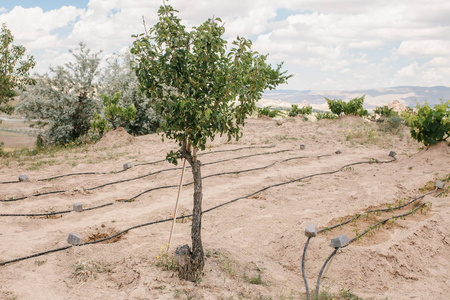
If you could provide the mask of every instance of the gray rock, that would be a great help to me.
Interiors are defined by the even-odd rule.
[[[132,166],[130,162],[128,162],[124,164],[123,167],[124,170],[130,169]]]
[[[345,235],[341,235],[331,240],[331,242],[330,246],[334,248],[340,248],[346,246],[349,242],[349,238]]]
[[[305,236],[310,237],[315,237],[317,234],[317,230],[316,225],[311,223],[307,223],[306,225],[305,232]]]
[[[395,158],[396,153],[394,151],[390,151],[389,154],[389,156]]]
[[[77,212],[82,212],[83,210],[82,203],[74,203],[73,206],[73,210]]]
[[[341,150],[338,150],[334,153],[337,154],[341,154],[342,153]]]
[[[437,180],[435,184],[435,188],[436,187],[440,189],[443,189],[445,186],[445,182],[441,181],[442,180]]]
[[[67,241],[70,244],[75,246],[78,245],[82,244],[82,239],[79,235],[71,233],[72,234],[69,234]]]
[[[306,145],[304,144],[300,144],[300,149],[303,150],[305,149]]]
[[[28,182],[30,181],[27,175],[25,174],[23,174],[19,176],[19,181],[22,182]]]

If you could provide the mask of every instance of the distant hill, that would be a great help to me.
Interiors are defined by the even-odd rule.
[[[414,107],[416,102],[423,104],[425,100],[432,106],[438,103],[442,99],[445,101],[450,99],[450,87],[441,86],[429,87],[407,86],[400,86],[398,87],[392,87],[375,89],[344,91],[319,91],[305,90],[301,91],[297,90],[284,90],[266,91],[263,96],[262,106],[271,105],[273,106],[288,107],[292,104],[301,104],[306,102],[317,109],[327,109],[327,105],[324,98],[335,99],[341,99],[346,101],[366,94],[364,106],[367,109],[373,109],[377,106],[386,105],[396,99],[405,106]]]

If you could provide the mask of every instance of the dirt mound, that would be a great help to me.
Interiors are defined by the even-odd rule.
[[[134,137],[127,133],[123,127],[120,127],[115,130],[114,130],[107,132],[95,146],[96,149],[108,147],[109,148],[115,147],[124,146],[133,142],[134,141]]]

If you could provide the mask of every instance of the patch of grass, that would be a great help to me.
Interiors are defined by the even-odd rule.
[[[107,265],[102,263],[96,262],[90,261],[92,262],[83,262],[79,261],[72,266],[73,270],[71,276],[77,283],[86,282],[91,279],[97,279],[97,274],[102,273],[108,273],[112,272],[111,268]]]
[[[222,265],[221,267],[229,276],[234,277],[236,274],[236,270],[235,263],[232,259],[231,260],[227,254],[221,251],[215,251],[213,254],[219,261]]]

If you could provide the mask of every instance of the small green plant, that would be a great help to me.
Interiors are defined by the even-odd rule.
[[[132,103],[128,107],[124,107],[119,103],[121,98],[121,92],[117,92],[111,97],[104,95],[100,95],[102,99],[103,103],[103,117],[98,114],[95,114],[95,118],[91,125],[94,130],[98,132],[101,136],[111,128],[115,130],[115,129],[119,127],[124,126],[128,123],[133,120],[136,115],[136,109]]]
[[[374,111],[374,115],[380,115],[378,116],[388,118],[397,115],[398,117],[398,114],[392,109],[394,108],[390,108],[386,105],[378,107],[376,107]]]
[[[310,106],[305,106],[301,108],[298,108],[298,105],[293,105],[295,104],[291,105],[291,109],[288,116],[293,117],[300,115],[308,115],[312,114],[312,107]]]
[[[336,114],[328,112],[329,111],[324,111],[326,112],[317,112],[316,114],[316,118],[317,120],[326,119],[330,119],[332,120],[337,118],[338,116]]]
[[[156,266],[161,267],[166,270],[175,270],[177,266],[175,259],[173,256],[174,255],[169,255],[168,250],[167,252],[168,244],[165,248],[165,246],[163,246],[160,248],[160,252],[157,258]]]
[[[274,109],[270,106],[262,108],[258,108],[258,118],[263,116],[267,116],[271,118],[273,118],[278,117],[283,115],[282,111],[278,109]]]
[[[446,101],[445,103],[441,100],[441,104],[436,104],[432,110],[426,101],[424,105],[416,104],[416,113],[412,112],[406,112],[402,115],[406,120],[410,128],[411,136],[416,140],[423,143],[425,146],[437,144],[436,143],[447,139],[450,135],[450,101]]]

